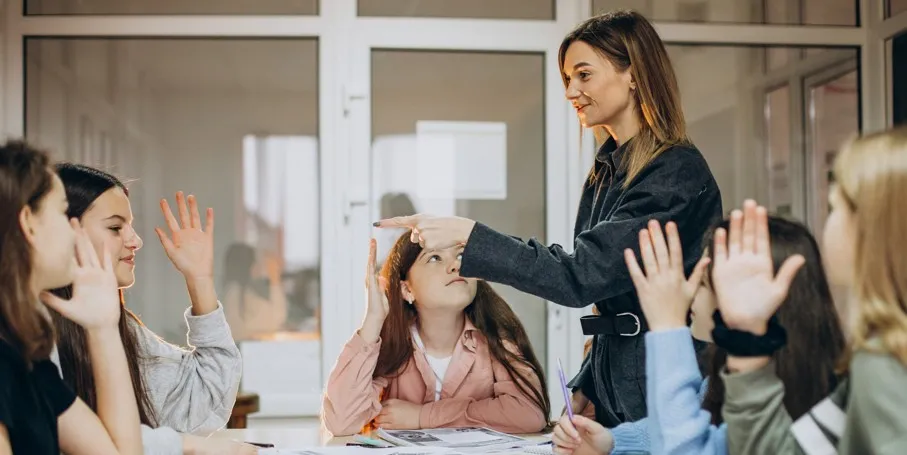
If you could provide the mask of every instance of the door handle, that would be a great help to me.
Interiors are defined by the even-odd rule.
[[[368,201],[363,199],[351,199],[348,194],[344,194],[343,203],[343,216],[345,225],[349,225],[349,221],[351,216],[351,213],[354,208],[366,206],[368,205]]]
[[[345,86],[341,87],[342,95],[342,109],[344,118],[349,116],[351,107],[350,106],[352,101],[359,101],[367,99],[367,96],[363,94],[350,94]]]

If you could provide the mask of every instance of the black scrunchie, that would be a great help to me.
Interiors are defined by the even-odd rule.
[[[712,332],[713,343],[726,350],[729,355],[741,357],[755,357],[770,356],[785,345],[787,340],[785,329],[779,324],[776,317],[772,316],[768,323],[767,332],[763,335],[759,336],[749,332],[728,328],[721,316],[720,312],[716,310],[713,315],[715,326]]]

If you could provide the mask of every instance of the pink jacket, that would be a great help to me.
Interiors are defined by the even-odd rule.
[[[491,356],[486,339],[467,319],[463,334],[455,349],[442,384],[441,399],[435,402],[435,377],[422,351],[414,345],[414,354],[399,376],[389,380],[385,378],[372,378],[378,358],[381,340],[369,345],[356,333],[345,346],[330,375],[323,399],[322,416],[326,429],[336,436],[345,436],[358,433],[376,417],[382,409],[381,400],[395,398],[423,405],[420,418],[420,428],[479,426],[488,427],[505,433],[520,434],[539,432],[547,425],[547,418],[529,395],[521,393],[513,379],[502,365]],[[529,378],[533,387],[542,388],[539,379],[525,364],[516,367]],[[519,355],[515,345],[506,342],[506,347]]]

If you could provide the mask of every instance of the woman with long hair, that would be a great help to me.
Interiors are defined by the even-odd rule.
[[[142,454],[139,414],[124,349],[117,326],[119,312],[112,258],[106,254],[98,255],[77,220],[68,220],[66,193],[46,154],[21,142],[8,142],[0,147],[0,454],[56,455],[62,452],[72,455]],[[64,384],[50,358],[54,345],[54,333],[42,302],[82,328],[86,335],[85,349],[98,358],[89,372],[97,382],[97,415]],[[45,291],[68,283],[74,291],[71,299],[64,301]]]
[[[633,450],[662,454],[727,454],[727,428],[722,419],[725,389],[721,373],[726,366],[727,352],[722,348],[712,344],[716,299],[707,265],[715,255],[711,247],[695,272],[688,277],[684,274],[678,232],[674,223],[667,223],[665,236],[656,221],[639,235],[644,274],[631,250],[627,252],[626,262],[634,281],[650,330],[646,335],[649,417],[636,422],[625,423],[609,430],[594,422],[577,417],[574,422],[562,417],[554,433],[557,454],[582,453],[584,447],[592,448],[595,453],[623,453]],[[784,305],[777,311],[776,318],[788,333],[788,344],[773,354],[778,375],[789,392],[784,404],[791,416],[802,416],[836,387],[835,365],[845,346],[845,340],[816,241],[804,225],[778,217],[768,217],[768,229],[772,261],[778,270],[790,256],[799,255],[804,258],[804,265],[793,279]],[[703,356],[707,377],[703,379],[691,338],[710,343]],[[712,229],[704,242],[709,245],[717,229],[728,229],[731,221],[726,219]],[[815,349],[815,340],[823,340],[823,349]],[[687,328],[687,317],[691,312],[692,324]]]
[[[378,276],[376,272],[376,241],[372,239],[367,273],[368,301],[364,322],[344,348],[329,377],[323,401],[323,421],[327,430],[336,436],[354,434],[371,424],[386,429],[410,429],[473,426],[483,426],[509,433],[533,433],[546,427],[550,409],[543,370],[533,351],[524,328],[508,305],[485,281],[460,277],[461,247],[440,250],[423,249],[409,240],[409,233],[405,233],[395,243]]]
[[[652,25],[637,12],[617,11],[587,19],[567,35],[560,46],[558,60],[567,96],[584,128],[591,128],[603,141],[584,185],[575,222],[573,252],[569,252],[557,244],[547,246],[534,239],[524,241],[499,232],[481,223],[464,218],[418,215],[379,221],[377,227],[411,227],[412,240],[431,250],[465,244],[461,275],[505,284],[564,306],[578,308],[595,304],[601,315],[583,318],[583,333],[594,336],[592,350],[573,382],[575,408],[583,408],[591,399],[597,421],[609,427],[646,417],[644,335],[647,329],[633,284],[624,264],[623,249],[637,247],[637,234],[652,219],[676,222],[681,233],[685,272],[690,273],[702,249],[700,243],[708,227],[722,218],[720,191],[704,158],[688,137],[677,82],[667,51]]]
[[[195,198],[178,193],[176,197],[180,222],[176,221],[166,200],[161,200],[161,208],[171,232],[169,236],[161,229],[155,229],[168,257],[185,278],[191,303],[184,316],[189,329],[188,341],[192,349],[184,349],[167,343],[150,330],[126,307],[122,290],[134,284],[137,252],[144,245],[134,228],[128,188],[116,176],[81,164],[61,163],[56,166],[69,200],[67,216],[79,219],[99,254],[108,254],[115,258],[114,269],[119,289],[121,314],[118,325],[123,347],[127,353],[130,375],[143,426],[143,442],[147,452],[155,454],[210,453],[244,453],[252,450],[227,440],[209,439],[192,435],[208,434],[224,426],[232,411],[241,375],[241,359],[215,292],[213,278],[213,210],[208,208],[206,225],[202,225]],[[96,357],[86,350],[86,333],[81,327],[52,311],[52,318],[57,334],[59,362],[64,380],[93,409],[98,405],[97,384],[91,373]],[[72,293],[71,287],[53,290],[58,297],[67,298]]]
[[[907,190],[907,125],[895,129],[864,136],[845,145],[836,160],[834,171],[836,182],[829,194],[831,210],[823,232],[823,246],[831,283],[849,288],[845,319],[848,327],[847,345],[841,364],[846,376],[830,396],[799,417],[781,405],[792,399],[780,380],[772,356],[729,353],[725,375],[726,399],[722,414],[727,424],[728,446],[734,454],[794,453],[889,454],[907,453],[907,273],[907,257],[903,248],[907,222],[907,207],[903,200]],[[765,236],[765,209],[752,202],[735,216],[727,233],[716,234],[713,278],[720,311],[729,328],[773,342],[771,316],[783,302],[787,287],[782,268],[777,277],[763,245]],[[828,349],[823,339],[813,340],[815,352]]]

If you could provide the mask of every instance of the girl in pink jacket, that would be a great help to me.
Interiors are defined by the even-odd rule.
[[[537,433],[547,426],[550,409],[543,370],[535,356],[523,326],[505,301],[484,281],[459,276],[462,246],[439,250],[424,250],[405,233],[394,245],[379,275],[376,271],[376,242],[372,239],[367,273],[368,301],[364,322],[343,349],[331,373],[323,399],[323,423],[334,436],[352,435],[372,426],[388,429],[414,429],[448,427],[481,426],[508,433]]]

